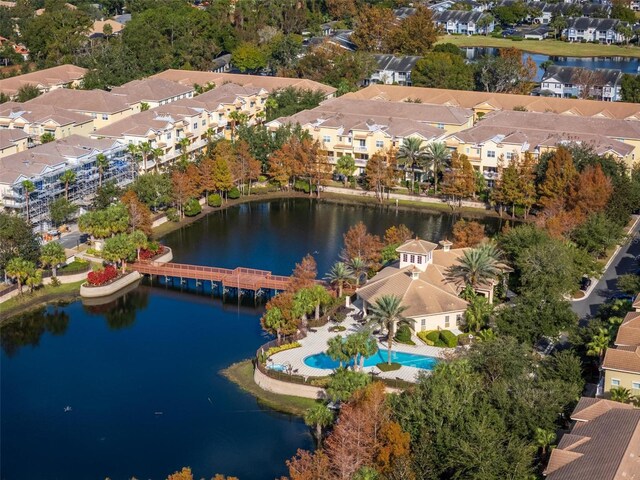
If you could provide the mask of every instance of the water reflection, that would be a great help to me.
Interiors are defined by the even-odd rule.
[[[137,288],[133,290],[117,296],[109,301],[96,304],[83,300],[83,307],[84,311],[92,315],[103,316],[110,329],[117,330],[131,326],[135,323],[137,311],[147,309],[149,302],[149,293],[147,289],[143,288]]]
[[[0,328],[0,345],[5,354],[9,357],[14,356],[24,346],[38,347],[42,336],[47,332],[53,335],[61,335],[65,333],[69,324],[69,316],[66,311],[55,307],[51,311],[43,307],[39,309],[20,315],[13,321],[5,325]]]

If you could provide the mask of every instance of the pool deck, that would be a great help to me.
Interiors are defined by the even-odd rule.
[[[308,377],[320,377],[327,376],[333,373],[333,369],[323,369],[307,366],[304,362],[304,358],[319,353],[326,352],[328,339],[340,335],[345,336],[358,331],[363,327],[352,317],[360,311],[355,309],[340,325],[347,328],[342,332],[329,332],[329,328],[338,324],[331,322],[324,326],[317,328],[315,332],[310,332],[304,339],[300,340],[301,347],[283,351],[272,355],[266,365],[290,365],[293,372],[297,375]],[[454,350],[425,345],[421,340],[414,336],[415,346],[394,342],[392,348],[395,351],[440,358]],[[430,371],[413,367],[403,366],[398,370],[387,372],[383,372],[375,366],[370,367],[364,367],[363,371],[382,378],[399,379],[410,382],[416,382],[419,372],[427,373]],[[378,341],[378,346],[384,358],[386,358],[387,343]]]

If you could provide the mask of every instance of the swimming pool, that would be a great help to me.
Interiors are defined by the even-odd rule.
[[[392,362],[398,363],[404,366],[408,366],[428,370],[432,370],[438,361],[437,358],[409,353],[392,351]],[[339,367],[339,362],[333,360],[325,353],[318,353],[304,358],[304,363],[308,366],[315,368],[326,369],[334,369]],[[374,366],[379,363],[383,363],[387,362],[387,350],[379,350],[377,353],[369,357],[365,358],[364,365],[366,367]],[[351,360],[350,365],[354,362]]]

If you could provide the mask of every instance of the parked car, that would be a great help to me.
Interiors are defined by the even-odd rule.
[[[592,281],[591,279],[587,277],[583,277],[581,280],[580,285],[580,290],[585,291],[591,286]]]

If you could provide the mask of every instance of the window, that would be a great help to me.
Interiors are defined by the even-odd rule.
[[[443,123],[439,123],[437,126],[437,128],[442,129],[444,129],[444,125]]]
[[[633,381],[632,384],[632,389],[640,389],[640,381]]]
[[[462,316],[461,314],[457,314],[456,317],[456,321],[455,323],[456,327],[460,325],[460,323]]]
[[[423,260],[423,256],[422,255],[418,255],[417,258],[417,264],[422,264]]]
[[[402,256],[402,260],[403,262],[407,262],[408,260],[408,255],[405,253],[403,253]]]
[[[487,157],[490,158],[495,158],[496,154],[495,156],[495,151],[487,151]]]
[[[172,133],[170,132],[169,131],[166,135],[166,139],[169,140],[171,140],[172,136]]]
[[[506,158],[507,160],[511,160],[513,156],[513,153],[511,152],[507,152],[506,154]]]
[[[611,382],[611,386],[615,387],[619,387],[621,382],[620,381],[619,379],[612,379]]]
[[[196,121],[193,125],[193,129],[195,130],[198,129],[198,124]]]
[[[415,255],[411,254],[413,255],[410,255],[410,263],[415,263]]]
[[[426,326],[426,319],[424,318],[422,319],[421,320],[421,326],[423,330]]]
[[[204,127],[206,122],[204,119],[201,121],[201,126]]]
[[[376,144],[375,142],[376,148],[383,148],[384,144],[385,143],[381,140],[376,140]]]
[[[102,120],[108,120],[109,118],[108,114],[102,114]]]
[[[330,143],[331,141],[331,137],[327,135],[324,135],[323,138],[323,142],[326,143]]]
[[[361,139],[360,141],[359,139],[359,147],[365,147],[366,145],[366,140]]]
[[[445,328],[449,328],[450,326],[450,317],[451,316],[447,315],[445,317]]]

